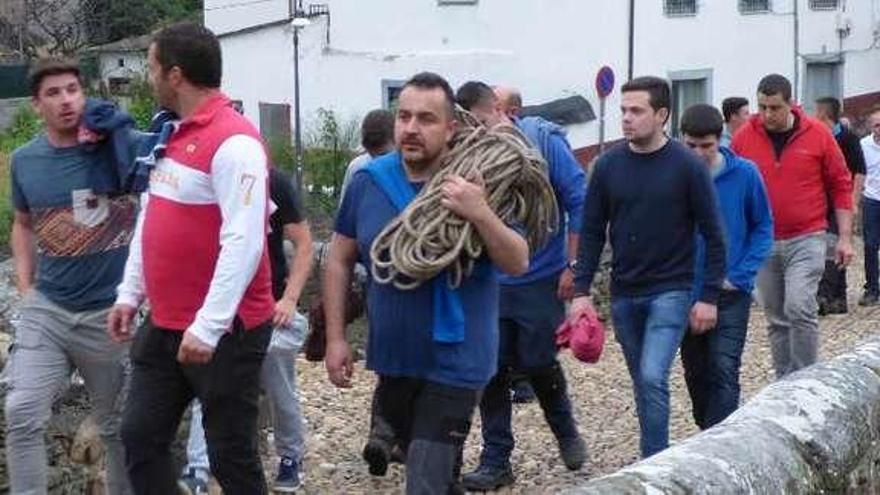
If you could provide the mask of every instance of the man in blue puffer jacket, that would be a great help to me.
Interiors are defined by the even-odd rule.
[[[766,191],[759,172],[752,162],[736,155],[726,147],[719,147],[723,126],[722,114],[715,108],[704,103],[688,107],[682,116],[681,129],[683,142],[703,159],[710,169],[719,202],[727,246],[727,263],[725,280],[718,301],[718,318],[716,326],[706,332],[698,332],[692,324],[680,348],[686,382],[693,406],[693,416],[700,429],[706,429],[722,421],[738,407],[740,393],[739,372],[746,335],[751,303],[751,295],[757,273],[770,253],[773,242],[772,216]],[[696,295],[702,286],[705,249],[702,239],[698,238],[694,289]]]

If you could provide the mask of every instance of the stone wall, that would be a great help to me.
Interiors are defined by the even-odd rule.
[[[572,494],[638,494],[817,493],[880,493],[880,376],[880,337],[874,337],[847,354],[800,371],[768,386],[724,422],[711,429],[684,441],[655,456],[566,492]]]

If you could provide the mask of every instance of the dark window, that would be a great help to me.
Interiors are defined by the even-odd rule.
[[[678,137],[679,135],[680,119],[685,109],[695,104],[708,102],[708,82],[706,78],[698,78],[694,79],[681,79],[672,81],[672,110],[670,119],[672,135]]]
[[[397,100],[405,82],[406,81],[394,80],[382,80],[382,101],[384,109],[394,112],[397,108]]]
[[[121,68],[125,67],[125,62],[123,58],[119,58],[117,62],[118,67]]]
[[[810,8],[813,10],[834,10],[838,8],[839,0],[810,0]]]
[[[112,77],[108,79],[108,87],[110,94],[115,95],[128,95],[131,83],[130,78]]]
[[[457,5],[476,5],[478,2],[478,0],[438,0],[438,6]]]
[[[669,16],[684,16],[695,15],[697,12],[697,4],[696,0],[664,0],[664,13]]]
[[[770,11],[770,0],[739,0],[739,9],[741,13],[762,13]]]

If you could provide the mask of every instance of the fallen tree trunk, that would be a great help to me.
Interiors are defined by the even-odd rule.
[[[653,457],[565,492],[572,494],[627,494],[825,493],[876,493],[880,485],[880,365],[880,337],[875,337],[849,353],[800,371],[768,386],[724,422],[682,442]]]

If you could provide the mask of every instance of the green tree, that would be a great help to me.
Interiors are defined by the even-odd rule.
[[[89,15],[86,27],[91,44],[102,44],[133,36],[147,34],[159,26],[184,19],[200,20],[203,6],[202,0],[83,0],[81,8]]]

